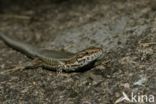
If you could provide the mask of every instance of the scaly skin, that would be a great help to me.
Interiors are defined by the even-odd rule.
[[[101,48],[92,47],[88,48],[76,53],[72,53],[61,51],[56,51],[52,50],[48,51],[46,50],[42,50],[38,48],[32,46],[28,44],[15,40],[14,40],[7,36],[2,33],[0,33],[0,39],[4,41],[6,44],[14,49],[19,51],[23,53],[29,57],[33,58],[31,59],[35,59],[39,60],[37,61],[39,65],[49,69],[58,71],[59,70],[69,72],[78,71],[82,68],[93,62],[94,62],[101,57],[103,52]]]

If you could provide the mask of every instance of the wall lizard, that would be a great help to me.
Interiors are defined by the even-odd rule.
[[[80,71],[82,68],[92,63],[93,63],[102,56],[103,52],[104,51],[100,48],[94,47],[90,47],[81,51],[80,51],[76,53],[72,53],[63,51],[47,50],[42,49],[34,47],[33,46],[26,43],[22,42],[18,40],[13,39],[10,37],[2,33],[0,33],[0,39],[4,41],[3,42],[12,48],[18,51],[19,51],[29,57],[38,61],[35,61],[35,65],[47,68],[51,70],[54,70],[59,71],[57,70],[68,72]]]

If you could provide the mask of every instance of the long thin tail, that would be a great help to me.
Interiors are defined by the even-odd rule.
[[[15,40],[9,37],[2,33],[0,33],[0,39],[4,41],[5,43],[6,44],[12,48],[18,51],[19,51],[29,57],[33,58],[37,55],[39,50],[36,48],[30,45],[25,43],[18,40]]]

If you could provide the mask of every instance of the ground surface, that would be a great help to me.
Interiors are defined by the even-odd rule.
[[[154,95],[156,101],[156,18],[156,2],[151,0],[137,0],[132,2],[131,0],[79,0],[44,0],[44,3],[42,0],[32,1],[34,0],[21,1],[15,0],[14,2],[10,0],[0,0],[0,31],[12,36],[12,37],[29,42],[29,43],[42,48],[55,49],[61,49],[63,48],[69,51],[74,52],[84,49],[90,46],[95,46],[102,47],[105,52],[104,58],[99,62],[100,64],[88,71],[81,73],[72,73],[68,74],[66,73],[58,74],[58,73],[40,68],[21,71],[8,74],[0,74],[0,102],[4,104],[45,104],[114,104],[117,99],[121,97],[124,91],[129,97],[132,92],[138,95]],[[16,65],[22,64],[31,60],[20,53],[13,50],[0,41],[0,71],[11,70]],[[148,101],[147,104],[151,104]]]

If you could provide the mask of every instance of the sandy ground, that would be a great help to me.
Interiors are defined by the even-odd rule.
[[[138,0],[134,1],[128,0],[64,0],[28,0],[26,1],[14,0],[14,2],[10,0],[0,0],[0,31],[17,39],[19,39],[41,48],[56,49],[64,49],[68,51],[75,52],[86,48],[90,46],[97,46],[104,49],[104,56],[97,66],[85,72],[79,73],[64,73],[58,74],[57,72],[51,71],[41,68],[24,70],[8,74],[0,74],[0,102],[4,104],[80,104],[113,104],[118,101],[119,98],[123,96],[123,92],[127,94],[130,99],[133,92],[137,97],[134,103],[140,103],[137,98],[142,95],[147,95],[148,100],[144,99],[147,104],[151,104],[149,100],[152,95],[156,99],[156,24],[156,2],[153,0]],[[10,48],[0,41],[0,72],[11,69],[20,64],[23,64],[31,60],[24,55]],[[128,104],[131,102],[125,101],[118,104]],[[155,100],[152,104],[156,103]]]

